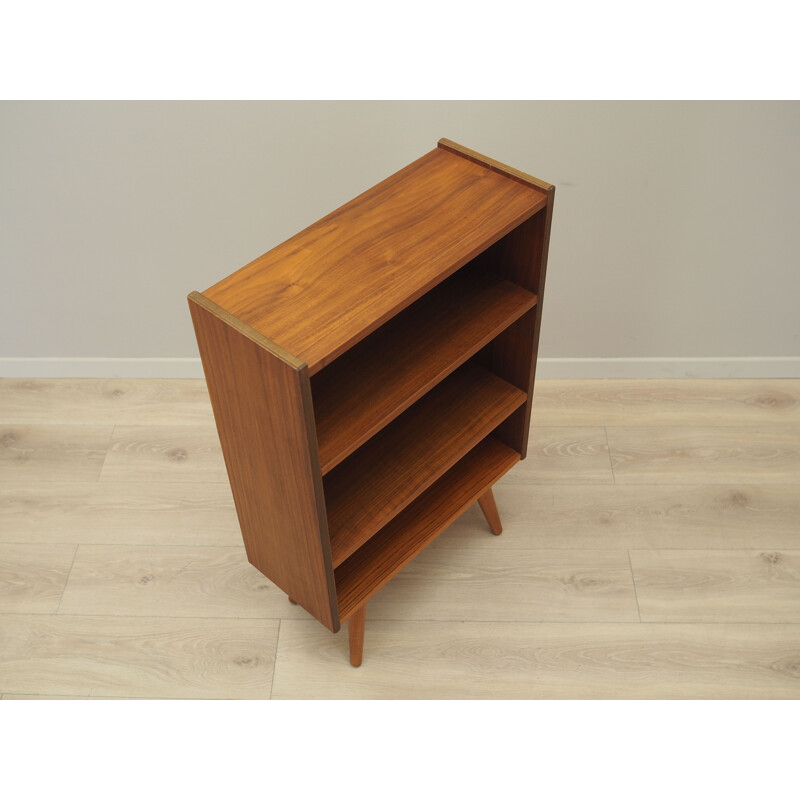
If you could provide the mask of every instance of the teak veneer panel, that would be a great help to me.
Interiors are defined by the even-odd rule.
[[[536,295],[490,273],[478,272],[465,267],[426,295],[312,378],[312,389],[322,472],[326,473],[407,408],[440,380],[444,378],[515,320],[535,305]]]
[[[334,632],[339,626],[319,466],[315,463],[317,450],[307,368],[234,319],[198,293],[189,296],[189,304],[248,560],[259,570]]]
[[[338,568],[335,573],[340,617],[343,621],[360,607],[482,495],[520,459],[519,454],[489,436],[476,446],[427,490]]]
[[[467,363],[429,392],[400,417],[367,442],[347,460],[325,476],[324,483],[333,562],[336,567],[412,501],[525,401],[526,394],[472,363]]]
[[[307,364],[312,375],[548,203],[549,193],[460,154],[438,147],[204,292],[207,298]]]

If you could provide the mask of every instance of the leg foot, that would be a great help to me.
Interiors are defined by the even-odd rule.
[[[298,603],[290,597],[288,597],[289,602],[292,604],[297,605]]]
[[[348,627],[350,652],[350,662],[352,666],[357,667],[362,663],[366,605],[359,609],[349,618],[347,623]]]
[[[496,504],[493,495],[492,490],[488,489],[483,495],[478,498],[478,502],[489,525],[491,532],[495,535],[500,535],[502,532],[502,526]]]

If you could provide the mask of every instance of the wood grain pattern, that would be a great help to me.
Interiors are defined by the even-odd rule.
[[[610,426],[731,426],[800,425],[800,380],[782,379],[722,380],[700,379],[678,380],[553,380],[537,380],[533,405],[536,426],[571,426],[601,423]]]
[[[98,424],[105,423],[157,425],[213,425],[213,416],[205,382],[200,379],[34,379],[0,378],[0,423],[5,424]]]
[[[87,694],[132,697],[208,698],[269,698],[279,622],[275,620],[225,620],[224,626],[214,619],[173,619],[127,618],[122,625],[119,617],[11,614],[0,617],[0,684],[8,693]]]
[[[212,545],[235,546],[242,542],[230,488],[227,483],[184,482],[180,483],[117,483],[11,482],[0,486],[0,542],[75,543],[152,545]]]
[[[39,546],[28,544],[0,544],[0,613],[55,613],[58,608],[76,550],[74,545]]]
[[[509,477],[509,481],[524,484],[548,484],[565,483],[590,484],[615,483],[609,456],[605,431],[602,427],[544,427],[534,426],[529,437],[527,458]]]
[[[353,456],[327,475],[324,482],[333,561],[336,567],[420,494],[525,400],[523,393],[473,364],[466,364],[429,392],[403,415],[360,448]]]
[[[492,339],[503,329],[535,305],[536,295],[488,273],[478,273],[465,267],[312,378],[312,390],[322,472],[326,473]]]
[[[500,535],[502,532],[502,524],[494,497],[491,488],[478,498],[478,503],[485,517],[491,531],[495,535]]]
[[[697,624],[469,622],[369,621],[369,657],[358,671],[347,663],[347,641],[328,635],[314,623],[297,620],[282,622],[272,698],[393,699],[800,699],[800,624]]]
[[[697,550],[646,551],[632,550],[630,555],[643,622],[800,622],[800,551],[750,550],[735,551]]]
[[[554,186],[530,175],[463,146],[446,138],[441,138],[438,142],[438,147],[460,156],[480,165],[487,167],[500,174],[515,179],[522,183],[547,192],[553,191]]]
[[[206,297],[308,364],[311,375],[342,353],[546,204],[546,194],[438,147],[204,292]]]
[[[100,474],[112,431],[112,425],[7,425],[0,423],[0,483],[12,482],[57,481],[96,481]]]
[[[505,421],[498,431],[498,436],[525,458],[527,454],[535,374],[541,324],[554,196],[551,186],[546,207],[509,233],[475,259],[481,267],[492,271],[537,294],[537,306],[498,336],[492,343],[490,350],[490,362],[491,370],[528,394],[526,405]]]
[[[650,379],[646,380],[612,379],[540,379],[536,380],[534,407],[536,425],[548,426],[615,425],[680,426],[788,425],[800,423],[800,379]],[[205,382],[200,379],[33,379],[0,378],[0,423],[5,424],[96,424],[113,423],[133,425],[213,425],[213,416]]]
[[[481,548],[565,548],[722,549],[731,548],[800,549],[800,494],[796,486],[734,485],[526,485],[514,482],[520,466],[492,489],[503,512],[505,532],[498,542],[487,538],[484,519],[477,509],[471,510],[452,525],[447,535],[436,540],[434,547]]]
[[[191,293],[189,301],[222,448],[250,561],[335,632],[338,628],[333,571],[409,505],[459,459],[493,430],[513,449],[525,456],[539,316],[533,312],[536,290],[543,288],[554,188],[443,139],[438,148],[202,293]],[[487,372],[482,351],[516,321],[522,321],[522,346],[513,335],[497,362],[504,374]],[[497,254],[499,282],[486,270],[486,248]],[[292,508],[305,515],[305,527],[292,524]],[[255,550],[261,541],[268,542],[269,560]],[[329,367],[314,384],[315,414],[310,378]],[[285,430],[279,431],[284,414],[292,415]],[[271,496],[258,492],[265,483]]]
[[[535,353],[534,327],[537,309],[533,309],[521,319],[505,330],[489,345],[485,365],[494,373],[526,393],[529,398],[533,387],[531,378]],[[497,432],[498,437],[508,445],[520,453],[522,457],[527,457],[528,424],[530,402],[526,402],[500,426]]]
[[[197,482],[224,483],[228,481],[218,434],[212,426],[142,426],[116,425],[99,479],[103,482]]]
[[[519,460],[519,454],[489,436],[472,450],[413,503],[397,516],[339,567],[335,573],[340,615],[345,618],[369,599],[397,573],[436,538],[442,531]]]
[[[800,427],[783,428],[769,427],[757,428],[740,426],[736,428],[608,427],[607,432],[616,483],[773,483],[800,483]]]
[[[365,627],[366,606],[362,606],[351,614],[347,623],[351,666],[358,667],[362,665]]]
[[[337,632],[339,625],[322,486],[307,369],[249,331],[197,293],[189,301],[191,312],[242,533],[249,561],[327,627]]]
[[[499,547],[488,547],[472,550],[429,548],[401,571],[370,601],[370,620],[404,620],[598,622],[638,622],[639,618],[627,552],[623,550],[512,550]],[[447,530],[437,541],[446,540],[451,533]]]
[[[243,547],[129,547],[117,545],[80,545],[59,610],[63,614],[92,614],[159,617],[168,609],[170,617],[194,617],[273,618],[288,617],[307,618],[307,612],[299,607],[286,607],[286,595],[248,562]]]

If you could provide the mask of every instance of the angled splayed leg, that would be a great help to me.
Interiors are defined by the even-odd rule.
[[[500,535],[502,532],[502,525],[493,495],[492,490],[488,489],[483,495],[478,498],[478,502],[490,528],[491,532],[495,535]]]
[[[362,663],[366,605],[365,604],[351,615],[347,621],[349,638],[350,656],[350,662],[352,666],[357,667]]]

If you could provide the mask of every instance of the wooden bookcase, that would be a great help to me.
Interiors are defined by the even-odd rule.
[[[189,294],[189,306],[249,562],[334,633],[348,620],[352,664],[361,664],[366,602],[472,503],[479,501],[494,534],[502,531],[490,487],[526,454],[554,190],[552,186],[442,138],[435,149],[204,292]]]

